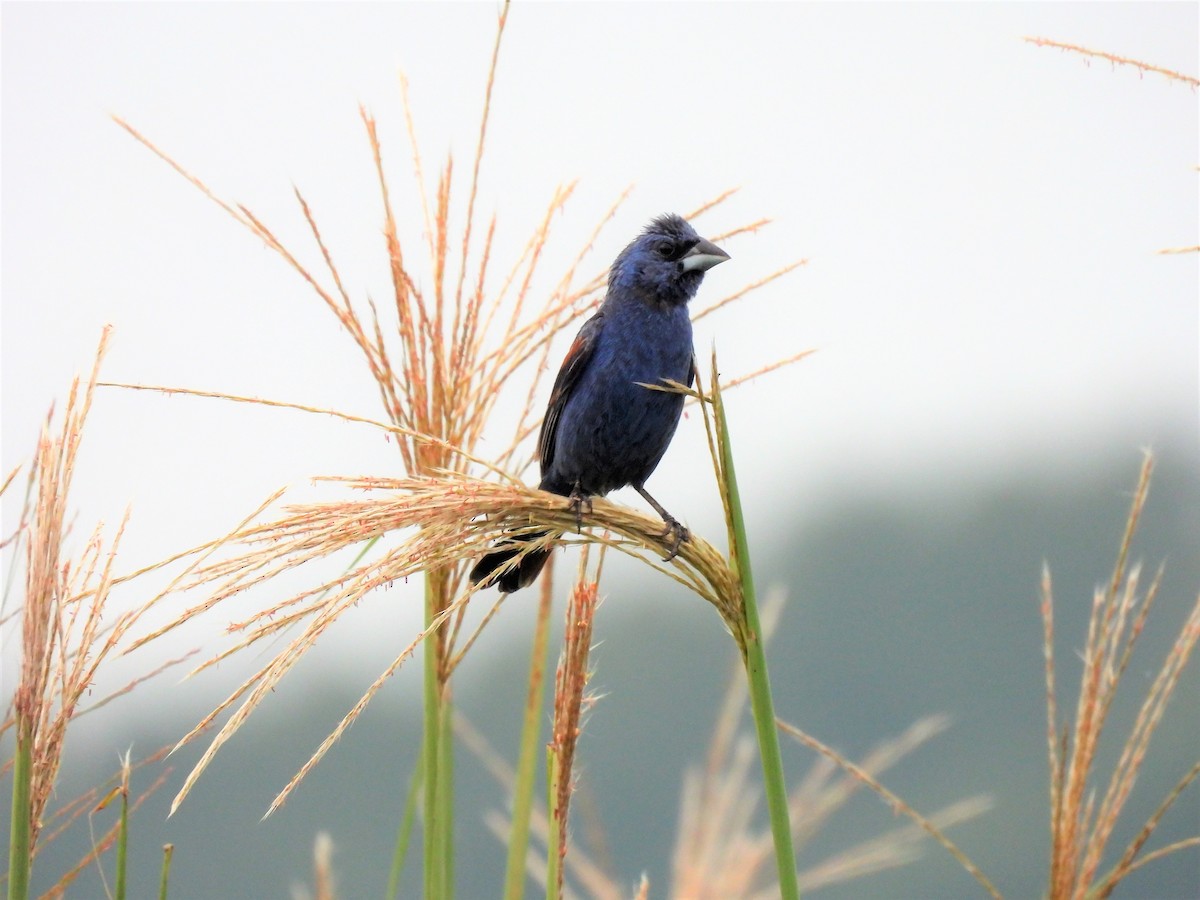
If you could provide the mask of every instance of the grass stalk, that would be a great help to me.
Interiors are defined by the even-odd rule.
[[[549,625],[552,606],[552,580],[547,573],[540,582],[540,600],[531,652],[527,700],[525,709],[513,795],[512,818],[509,837],[504,896],[505,900],[519,900],[523,897],[526,877],[526,862],[534,788],[548,652]]]
[[[437,775],[438,783],[437,791],[440,832],[438,836],[439,860],[442,870],[442,900],[453,900],[454,892],[453,787],[453,765],[452,704],[447,693],[443,692],[439,711],[439,763]]]
[[[418,757],[410,782],[403,815],[397,838],[385,896],[386,900],[396,900],[399,894],[399,884],[408,850],[412,828],[415,818],[417,802],[422,785],[422,774],[423,770],[422,759]]]
[[[164,845],[163,850],[163,861],[161,871],[159,893],[159,900],[167,900],[170,871],[174,849],[174,844],[169,843]]]
[[[423,706],[424,722],[422,760],[424,799],[424,895],[427,900],[443,900],[445,887],[444,882],[446,871],[442,862],[441,838],[444,832],[441,820],[442,811],[439,796],[441,781],[439,774],[441,755],[439,745],[442,734],[441,721],[441,708],[442,694],[439,676],[438,651],[441,633],[429,630],[438,614],[433,572],[427,574],[425,582],[425,618],[427,634],[424,649],[424,691]]]
[[[28,897],[31,862],[31,796],[33,731],[31,722],[27,714],[18,712],[16,749],[14,761],[13,792],[10,825],[10,854],[8,894],[9,900],[24,900]]]
[[[128,826],[130,763],[127,757],[123,762],[119,795],[120,799],[120,809],[116,853],[116,867],[114,893],[116,900],[125,900],[127,892],[128,850]]]
[[[729,520],[731,562],[740,582],[744,612],[743,657],[748,681],[751,705],[759,745],[764,787],[774,842],[780,894],[783,900],[797,900],[799,893],[787,791],[784,776],[762,631],[758,610],[744,519],[733,461],[729,431],[719,383],[716,378],[714,365],[712,401],[721,454],[721,461]]]

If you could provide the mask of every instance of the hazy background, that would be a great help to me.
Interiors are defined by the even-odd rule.
[[[921,811],[982,791],[995,796],[996,810],[952,834],[1009,897],[1040,895],[1046,863],[1045,731],[1036,586],[1043,559],[1056,573],[1062,681],[1071,691],[1090,591],[1109,571],[1143,446],[1161,456],[1138,553],[1168,574],[1110,737],[1118,738],[1200,583],[1197,255],[1156,255],[1197,241],[1197,93],[1176,82],[1022,42],[1021,35],[1047,36],[1197,75],[1200,69],[1196,4],[943,5],[523,4],[512,11],[501,54],[478,207],[498,214],[496,260],[513,260],[560,182],[581,181],[549,244],[540,286],[547,291],[618,193],[636,186],[583,268],[598,272],[653,214],[690,210],[729,186],[743,190],[698,224],[709,235],[766,215],[774,225],[728,244],[734,260],[709,274],[700,301],[716,299],[800,257],[807,266],[697,326],[701,356],[715,343],[730,376],[809,347],[818,354],[729,397],[760,585],[785,585],[791,600],[770,660],[781,715],[854,756],[928,712],[949,712],[954,727],[885,779]],[[313,259],[291,188],[303,189],[356,299],[389,295],[381,210],[357,104],[377,115],[403,236],[416,253],[423,238],[397,81],[405,72],[428,173],[453,152],[463,201],[496,21],[494,4],[302,5],[4,5],[2,13],[2,469],[28,459],[47,408],[88,365],[103,324],[116,326],[106,378],[250,394],[377,416],[376,394],[353,349],[305,284],[108,118],[118,113],[226,197],[241,202]],[[151,891],[163,841],[178,843],[172,897],[280,896],[308,875],[313,835],[331,831],[344,897],[379,896],[419,731],[419,666],[408,666],[279,814],[259,824],[268,802],[417,627],[417,586],[396,585],[347,616],[227,748],[177,816],[164,822],[165,805],[203,746],[184,749],[168,784],[135,820],[134,894]],[[222,533],[276,488],[322,474],[396,474],[396,449],[366,429],[294,413],[107,390],[94,406],[73,497],[82,531],[134,511],[121,556],[130,568]],[[606,581],[593,685],[605,695],[588,720],[579,759],[607,834],[613,874],[628,885],[646,870],[658,897],[666,887],[682,769],[700,760],[734,652],[714,612],[618,563]],[[142,754],[180,737],[260,656],[179,685],[173,676],[79,723],[60,793],[65,800],[113,770],[126,747]],[[533,596],[516,595],[457,678],[456,701],[506,754],[515,749]],[[1193,667],[1168,713],[1117,840],[1122,847],[1194,759],[1200,707]],[[459,895],[494,896],[503,855],[476,817],[505,798],[464,751],[459,758]],[[652,482],[655,495],[699,533],[721,534],[704,442],[692,417]],[[937,847],[918,865],[825,893],[832,897],[968,897],[971,880]],[[802,867],[895,824],[882,803],[865,796],[799,854]],[[1126,884],[1127,897],[1194,897],[1200,873],[1195,851],[1148,867]],[[1200,810],[1194,791],[1181,801],[1152,845],[1197,833]],[[172,650],[219,638],[222,622],[285,595],[287,585],[240,603]],[[35,876],[60,873],[87,846],[85,832],[40,856]],[[4,691],[10,691],[20,642],[11,627],[2,636]],[[789,778],[800,778],[812,754],[786,746]],[[138,659],[112,674],[112,687],[150,664]],[[5,535],[17,520],[19,493],[3,505]],[[516,400],[496,412],[504,438]],[[103,894],[94,879],[77,896]]]

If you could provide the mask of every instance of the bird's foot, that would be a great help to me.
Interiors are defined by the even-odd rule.
[[[678,554],[683,543],[690,540],[690,532],[688,528],[671,516],[666,516],[665,521],[665,529],[657,536],[664,540],[669,553],[663,558],[664,562],[674,559]]]
[[[585,505],[588,515],[592,513],[593,508],[591,496],[583,492],[581,486],[577,483],[569,496],[571,510],[575,513],[577,531],[582,531],[582,524],[583,512]]]

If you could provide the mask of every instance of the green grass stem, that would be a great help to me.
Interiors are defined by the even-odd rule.
[[[422,759],[424,798],[424,845],[423,872],[425,900],[443,900],[445,871],[443,861],[441,810],[438,796],[440,784],[438,772],[441,755],[439,745],[442,733],[440,712],[441,694],[438,667],[438,634],[427,632],[437,613],[436,604],[435,575],[431,572],[426,574],[425,589],[425,623],[427,631],[424,643],[424,661],[423,738]]]
[[[415,820],[418,797],[422,784],[422,762],[419,756],[411,776],[401,824],[397,834],[397,838],[385,896],[386,900],[396,900],[399,894],[399,885],[411,837],[412,828]]]
[[[531,652],[527,699],[524,716],[515,782],[505,881],[504,900],[523,900],[526,877],[526,858],[528,847],[530,818],[533,800],[548,653],[549,626],[553,595],[547,584],[542,589]]]
[[[722,472],[725,480],[731,543],[731,561],[740,579],[744,608],[744,634],[743,655],[748,681],[753,715],[759,744],[765,790],[774,842],[780,893],[782,900],[798,900],[799,893],[787,795],[761,626],[758,611],[744,519],[733,461],[729,431],[719,384],[714,374],[712,401],[721,451]]]
[[[31,783],[32,777],[32,726],[27,714],[18,713],[16,748],[13,773],[13,792],[10,825],[10,856],[8,892],[8,900],[24,900],[28,898],[32,847],[30,828]]]
[[[453,707],[448,695],[443,694],[440,707],[439,763],[437,772],[438,786],[437,793],[440,830],[439,841],[443,891],[440,900],[453,900],[454,892],[453,789],[453,777],[454,769],[452,723]]]
[[[125,900],[127,891],[128,831],[129,794],[129,770],[127,758],[122,773],[122,782],[120,790],[120,811],[117,841],[116,866],[114,893],[115,900]]]
[[[159,900],[167,900],[168,896],[168,888],[170,871],[174,848],[173,844],[168,843],[163,846],[163,860],[160,879]]]

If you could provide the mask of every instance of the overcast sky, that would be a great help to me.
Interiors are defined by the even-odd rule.
[[[731,376],[808,347],[818,354],[731,397],[741,481],[761,506],[783,492],[819,503],[842,479],[923,469],[972,479],[1009,466],[1072,466],[1112,434],[1136,448],[1197,432],[1197,255],[1158,256],[1157,250],[1197,243],[1197,92],[1182,83],[1020,41],[1038,34],[1198,75],[1197,4],[517,4],[503,41],[479,209],[498,214],[498,259],[512,260],[560,183],[581,180],[551,245],[545,271],[557,276],[621,189],[636,187],[597,245],[592,268],[598,271],[653,214],[688,211],[730,186],[742,191],[699,223],[711,235],[764,216],[774,225],[728,244],[733,260],[710,273],[701,298],[714,299],[801,257],[808,265],[696,329],[701,356],[715,343]],[[388,294],[379,202],[357,104],[377,115],[405,237],[421,240],[397,78],[407,74],[418,136],[430,171],[452,151],[464,193],[496,21],[496,4],[5,4],[3,11],[3,469],[27,459],[46,409],[87,366],[104,323],[116,327],[106,378],[253,394],[376,415],[375,394],[352,349],[312,294],[280,261],[110,121],[119,114],[199,176],[308,250],[291,185],[306,192],[355,298]],[[127,558],[144,562],[223,531],[277,487],[320,474],[396,474],[396,451],[370,431],[295,414],[107,391],[95,406],[74,500],[84,522],[114,521],[133,503]],[[693,525],[717,521],[688,483],[705,476],[706,457],[686,427],[652,484],[657,497]]]

